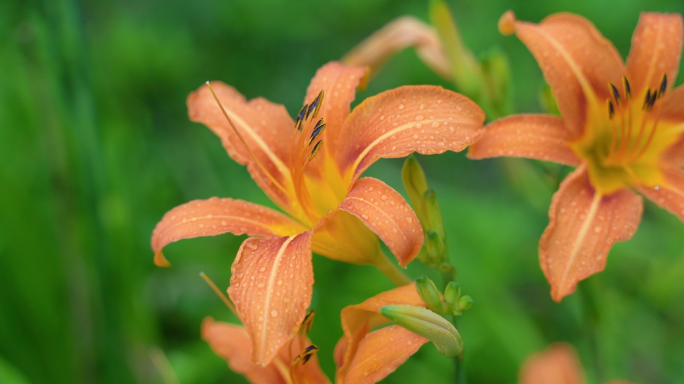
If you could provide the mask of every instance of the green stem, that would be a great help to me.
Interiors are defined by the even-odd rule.
[[[603,363],[600,352],[599,340],[599,330],[600,324],[599,307],[594,292],[594,285],[592,280],[588,280],[578,285],[579,290],[582,300],[584,312],[584,322],[585,332],[588,336],[588,341],[594,367],[595,375],[599,382],[603,382],[604,375],[603,368]]]
[[[461,354],[455,357],[455,367],[456,383],[459,384],[466,384],[466,379],[465,368],[463,364],[463,353],[461,353]]]
[[[460,354],[454,357],[455,381],[456,384],[465,384],[466,382],[465,368],[463,362],[463,352]],[[451,268],[447,270],[442,270],[442,278],[443,288],[444,290],[450,281],[455,281],[455,277],[456,273],[455,269],[452,265]],[[446,318],[454,325],[454,326],[458,331],[457,316],[451,315]]]
[[[386,257],[384,253],[380,251],[374,261],[373,265],[381,272],[391,280],[395,285],[400,286],[406,285],[411,283],[412,281],[398,266],[393,263]]]

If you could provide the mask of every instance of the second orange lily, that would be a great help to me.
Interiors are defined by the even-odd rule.
[[[289,217],[266,207],[239,200],[215,198],[190,202],[170,210],[157,225],[152,236],[152,246],[157,266],[169,266],[161,251],[164,245],[181,239],[227,233],[257,235],[244,241],[233,264],[229,294],[253,343],[253,360],[260,365],[268,365],[296,332],[305,315],[312,296],[313,273],[311,259],[312,251],[332,259],[353,263],[374,265],[400,285],[409,282],[381,252],[376,234],[383,240],[403,267],[416,257],[423,244],[422,230],[415,214],[399,193],[381,181],[370,177],[358,178],[378,158],[402,157],[414,152],[430,154],[462,150],[479,138],[484,118],[480,108],[464,96],[433,86],[405,86],[368,98],[350,113],[350,106],[357,88],[365,83],[366,69],[332,62],[319,69],[309,86],[303,107],[294,122],[283,107],[261,98],[248,101],[230,86],[217,82],[190,94],[187,101],[191,120],[205,124],[220,137],[229,155],[247,168],[254,180]]]
[[[634,189],[684,220],[684,118],[684,86],[671,91],[678,70],[682,45],[682,17],[677,14],[643,13],[633,37],[631,52],[625,65],[617,51],[588,20],[576,15],[563,13],[550,16],[538,24],[518,21],[510,11],[501,18],[499,28],[503,34],[516,34],[532,52],[552,89],[562,116],[525,114],[503,118],[490,124],[479,142],[470,148],[469,157],[476,159],[503,156],[525,157],[555,162],[578,167],[561,184],[552,201],[549,213],[550,222],[540,240],[539,249],[540,264],[551,286],[551,296],[557,301],[574,292],[577,282],[604,269],[607,255],[614,242],[628,240],[635,232],[642,216],[643,200],[629,188]]]
[[[417,292],[414,285],[410,284],[377,295],[360,304],[348,306],[342,310],[341,318],[344,335],[335,348],[335,361],[338,368],[335,379],[337,384],[373,384],[383,379],[395,370],[429,340],[396,325],[391,325],[374,330],[390,321],[379,313],[382,306],[399,304],[418,306],[425,306]],[[311,324],[310,317],[306,317],[298,336],[282,348],[271,363],[263,367],[258,366],[250,360],[250,340],[244,328],[240,326],[226,323],[216,322],[210,318],[205,319],[202,326],[202,335],[216,353],[228,362],[232,370],[245,376],[253,384],[325,384],[330,382],[320,368],[315,353],[316,349],[305,336]]]

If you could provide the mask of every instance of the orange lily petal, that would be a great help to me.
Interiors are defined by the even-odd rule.
[[[356,354],[349,367],[343,383],[356,384],[373,384],[383,379],[393,372],[401,365],[423,345],[430,340],[411,332],[398,325],[391,325],[367,334],[360,343]]]
[[[658,104],[658,118],[662,121],[668,121],[678,123],[684,128],[684,86],[679,86],[670,92],[666,93],[664,98]],[[662,156],[663,161],[678,167],[684,166],[684,134],[680,134],[680,138],[665,151]]]
[[[327,125],[324,135],[326,148],[334,148],[338,140],[343,122],[350,113],[350,105],[354,100],[357,87],[365,87],[367,71],[366,67],[360,66],[348,66],[338,62],[330,62],[319,69],[311,81],[305,99],[305,103],[309,104],[317,97],[320,92],[324,90],[324,99],[317,118],[324,118]]]
[[[662,156],[662,160],[667,164],[677,167],[684,166],[684,134],[680,136],[679,140],[674,143],[664,152]]]
[[[628,240],[635,232],[640,221],[644,203],[641,198],[626,187],[609,195],[598,195],[591,186],[585,165],[581,165],[562,182],[558,191],[554,194],[549,212],[550,221],[540,240],[539,253],[541,267],[551,286],[551,297],[558,302],[564,297],[574,292],[577,282],[604,269],[608,252],[614,242]]]
[[[187,101],[189,117],[191,121],[202,123],[211,129],[221,140],[229,155],[239,164],[246,165],[250,174],[255,181],[278,206],[300,218],[300,208],[294,197],[289,168],[289,157],[290,145],[294,129],[294,123],[287,111],[282,105],[272,103],[263,98],[257,98],[249,101],[232,87],[220,82],[211,82],[212,86],[241,135],[249,147],[249,152],[236,135],[221,111],[209,89],[206,85],[201,86],[198,90],[189,94]]]
[[[344,135],[340,137],[337,155],[338,164],[350,183],[357,179],[363,171],[379,158],[390,158],[403,157],[416,151],[422,154],[431,154],[442,153],[447,150],[460,151],[477,140],[482,133],[482,126],[485,116],[481,109],[466,97],[436,86],[405,86],[368,98],[353,110],[342,129]]]
[[[426,306],[417,293],[414,283],[384,292],[369,299],[360,304],[345,307],[341,312],[341,321],[344,334],[345,344],[339,343],[335,353],[338,355],[344,354],[343,364],[338,366],[336,382],[342,382],[353,359],[357,352],[361,341],[372,328],[388,323],[388,319],[379,313],[382,307],[387,305],[402,304],[420,306]]]
[[[202,323],[201,332],[202,338],[208,342],[214,352],[219,356],[228,362],[230,369],[235,372],[244,375],[251,383],[260,384],[286,383],[281,372],[272,363],[262,368],[251,361],[252,349],[250,337],[244,327],[236,325],[214,321],[211,317],[206,317]]]
[[[155,263],[159,266],[170,266],[162,254],[162,250],[167,244],[183,239],[205,236],[212,236],[230,232],[236,235],[247,234],[251,236],[282,236],[293,235],[304,231],[303,227],[283,214],[262,206],[244,201],[227,198],[212,198],[207,200],[194,200],[176,207],[165,214],[153,231],[151,242],[152,248],[155,253]]]
[[[320,368],[317,356],[314,354],[304,366],[299,366],[295,372],[290,371],[290,364],[297,354],[312,343],[304,337],[295,338],[292,342],[281,349],[273,362],[264,367],[258,366],[251,360],[252,352],[252,345],[250,337],[244,327],[227,323],[214,321],[210,316],[203,320],[202,327],[202,338],[208,342],[214,352],[227,361],[230,367],[234,372],[242,374],[253,384],[269,384],[280,383],[285,384],[291,382],[286,375],[292,374],[297,375],[298,383],[315,383],[326,384],[330,382]]]
[[[343,210],[353,214],[381,238],[396,257],[400,265],[404,267],[417,256],[423,244],[423,231],[416,215],[409,205],[399,193],[383,182],[374,178],[366,177],[357,180],[345,199],[338,207]]]
[[[557,343],[551,346],[543,352],[533,355],[527,359],[520,373],[519,382],[522,384],[583,384],[586,382],[583,369],[575,351],[569,344]]]
[[[666,209],[676,216],[684,222],[684,170],[676,168],[667,168],[662,170],[666,184],[658,186],[658,190],[642,187],[637,187],[638,191],[662,208]]]
[[[232,267],[231,285],[228,290],[229,295],[236,307],[239,316],[252,339],[254,348],[253,357],[254,362],[263,366],[269,363],[283,346],[296,334],[304,318],[312,297],[313,273],[311,258],[311,246],[312,230],[297,235],[279,238],[248,238],[242,245]]]
[[[546,115],[520,114],[500,119],[486,126],[485,132],[479,140],[469,148],[468,157],[472,159],[480,159],[503,156],[514,157],[522,157],[554,162],[567,165],[577,166],[582,162],[574,153],[571,148],[565,145],[572,137],[565,127],[562,119],[556,116]]]
[[[580,16],[564,13],[551,15],[538,24],[516,21],[511,12],[507,17],[503,30],[510,30],[513,22],[515,32],[519,38],[529,49],[539,64],[547,81],[551,86],[566,125],[573,138],[578,137],[582,132],[587,115],[587,103],[593,104],[600,101],[601,108],[608,97],[608,82],[619,84],[624,71],[622,59],[610,41],[604,38],[591,22]]]
[[[642,12],[639,21],[633,36],[631,50],[627,62],[627,73],[635,94],[639,94],[646,87],[653,89],[659,88],[663,73],[668,75],[668,88],[671,88],[675,81],[677,75],[682,48],[683,28],[681,15],[677,14],[649,13]]]

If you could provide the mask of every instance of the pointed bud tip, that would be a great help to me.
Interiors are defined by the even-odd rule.
[[[498,28],[501,34],[507,36],[511,35],[515,33],[515,28],[516,18],[514,12],[508,9],[501,17],[498,22]]]
[[[423,301],[430,309],[436,312],[441,312],[442,306],[442,302],[441,298],[440,293],[433,281],[425,276],[421,276],[415,279],[416,290]]]

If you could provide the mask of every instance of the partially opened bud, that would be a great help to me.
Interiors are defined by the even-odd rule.
[[[442,302],[439,291],[433,281],[425,276],[421,276],[415,279],[415,286],[418,293],[421,298],[427,305],[430,309],[436,312],[442,312]]]
[[[386,317],[393,321],[397,324],[411,331],[432,341],[440,353],[448,357],[453,357],[459,355],[463,349],[463,343],[460,334],[452,324],[441,316],[430,310],[422,307],[407,305],[390,305],[381,308],[380,312]]]

